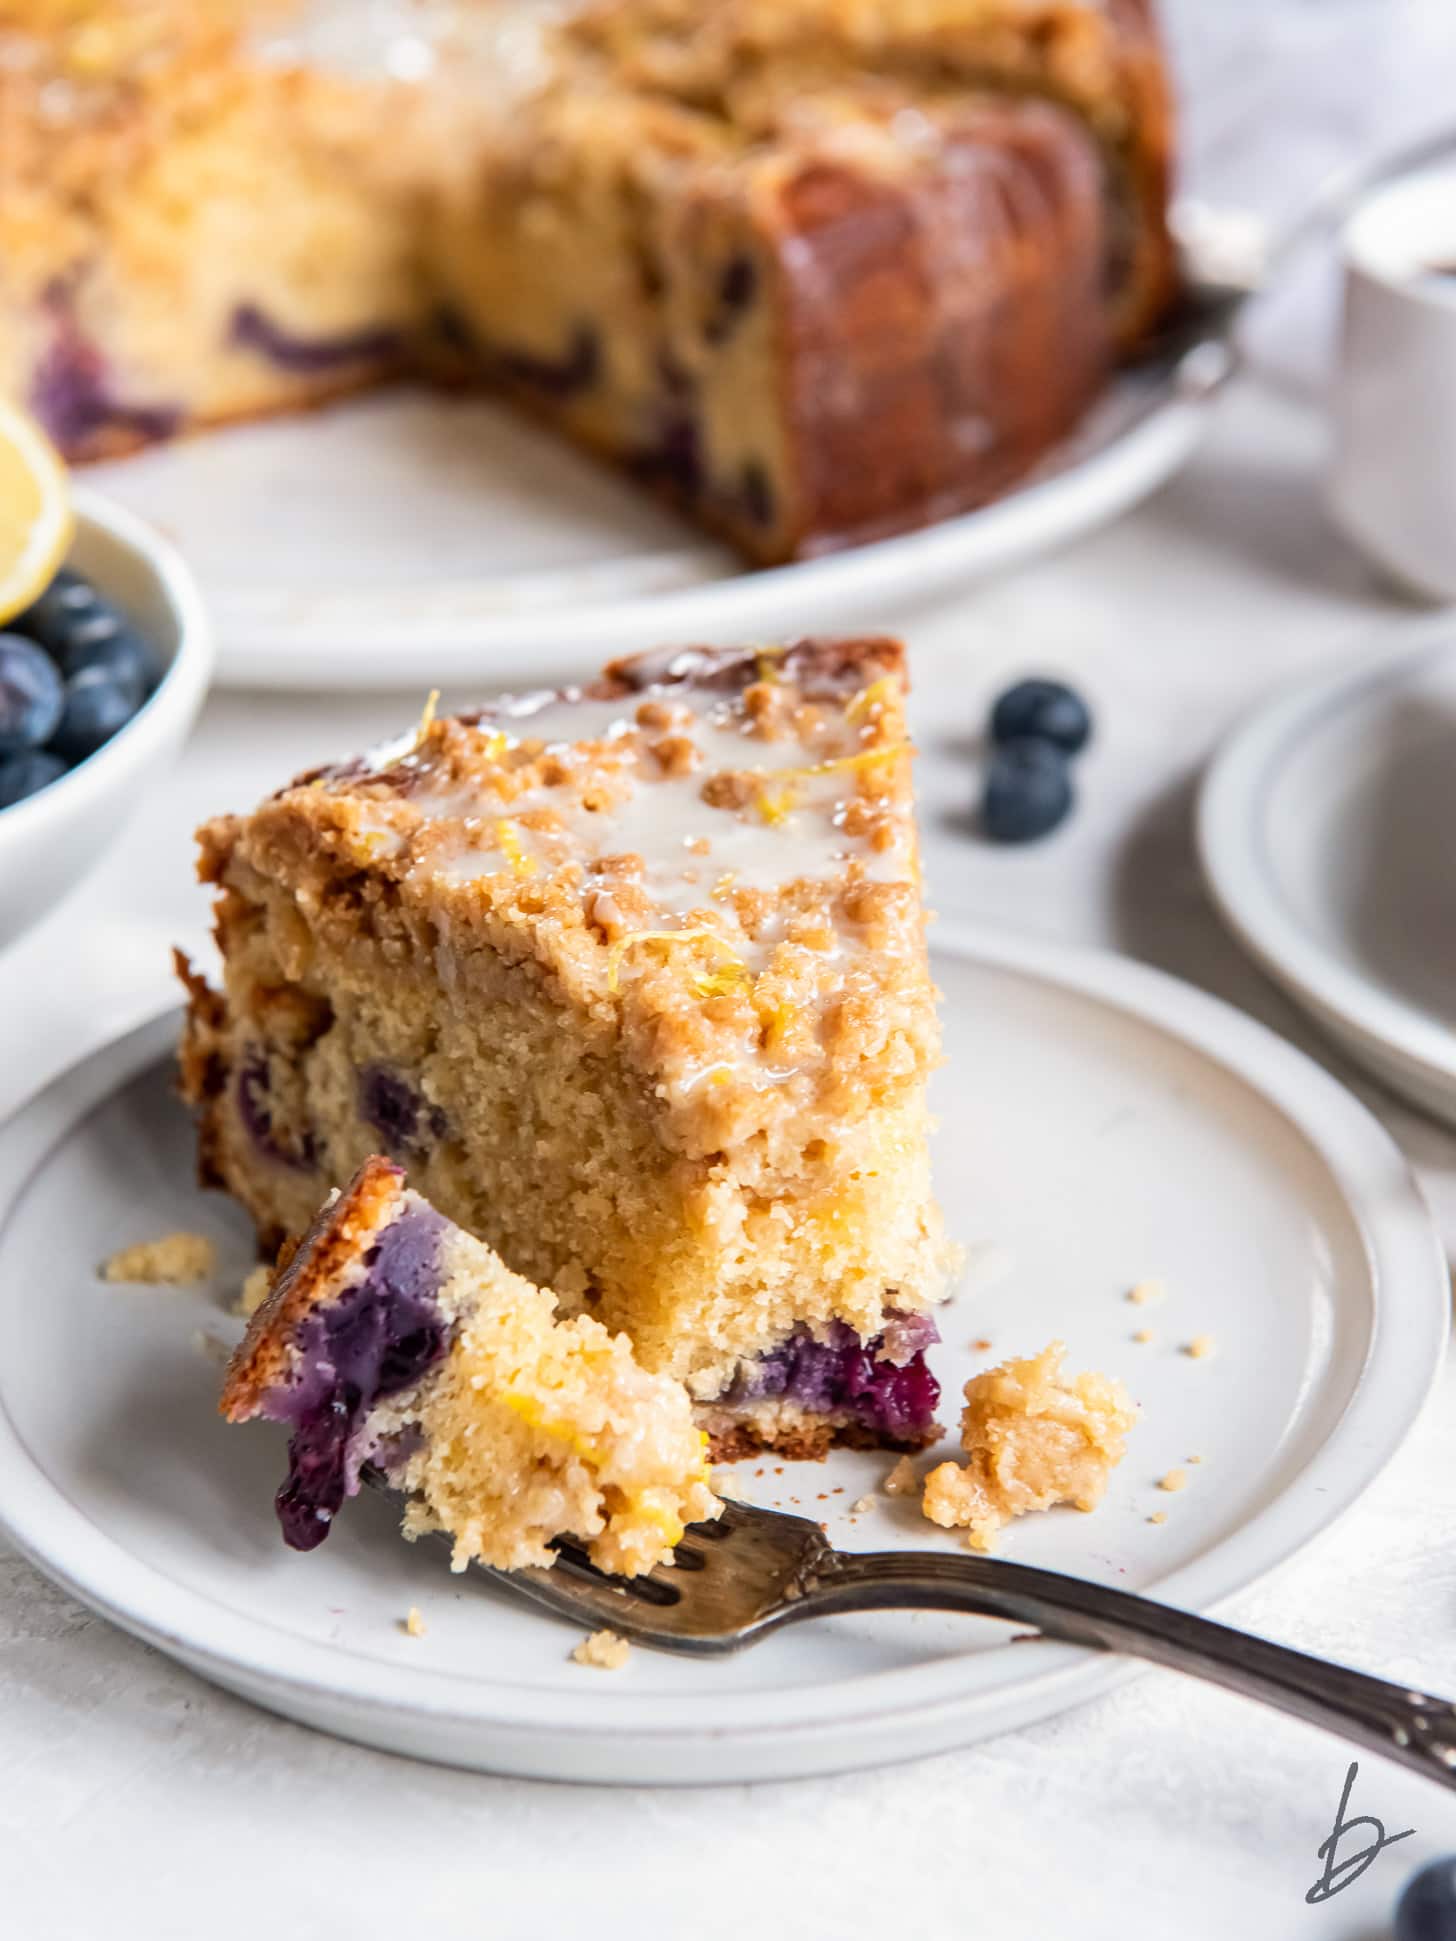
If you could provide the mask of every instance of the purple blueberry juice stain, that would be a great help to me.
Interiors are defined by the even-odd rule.
[[[748,459],[742,466],[739,479],[738,498],[744,512],[751,522],[761,527],[772,526],[775,516],[775,495],[766,468],[757,459]]]
[[[239,1066],[235,1086],[236,1103],[240,1120],[258,1152],[272,1161],[300,1170],[310,1169],[316,1161],[316,1146],[312,1133],[305,1131],[298,1151],[284,1143],[275,1132],[270,1101],[271,1085],[266,1057],[259,1049],[253,1048],[246,1052]]]
[[[554,402],[564,402],[594,387],[602,371],[602,343],[597,327],[584,320],[574,325],[564,351],[558,358],[484,340],[457,307],[442,304],[435,313],[434,326],[440,344],[456,356],[472,363],[486,380],[511,385]]]
[[[729,337],[741,318],[754,303],[758,286],[758,267],[753,257],[745,253],[737,253],[730,257],[721,270],[718,281],[715,308],[704,330],[706,341],[714,345],[721,344]]]
[[[383,1065],[371,1065],[359,1073],[358,1108],[362,1119],[377,1133],[388,1156],[397,1159],[420,1156],[447,1133],[447,1120],[442,1108],[426,1099],[398,1073]]]
[[[105,357],[80,330],[67,307],[64,291],[54,290],[45,301],[53,326],[52,340],[34,370],[29,395],[29,407],[63,454],[82,451],[102,432],[113,431],[149,442],[173,436],[181,421],[181,411],[169,407],[128,404],[115,394]]]
[[[564,401],[594,387],[601,374],[601,345],[599,333],[590,323],[579,323],[573,332],[567,351],[558,359],[515,350],[501,351],[494,361],[503,376],[510,382],[557,401]]]
[[[917,1439],[929,1431],[940,1396],[939,1385],[925,1362],[925,1349],[940,1337],[928,1315],[888,1315],[885,1332],[867,1342],[841,1321],[831,1322],[820,1340],[803,1323],[782,1343],[741,1375],[725,1398],[730,1407],[775,1398],[788,1400],[812,1414],[847,1414],[858,1426],[894,1442]]]
[[[416,1384],[447,1351],[450,1330],[438,1304],[440,1243],[447,1223],[431,1209],[411,1207],[383,1231],[365,1257],[365,1276],[336,1302],[313,1309],[299,1325],[294,1378],[268,1392],[263,1412],[271,1419],[292,1425],[288,1475],[274,1502],[287,1545],[309,1551],[324,1540],[344,1499],[358,1492],[360,1467],[376,1453],[361,1430],[375,1404]]]
[[[680,498],[691,500],[703,491],[705,473],[696,381],[666,346],[660,347],[656,359],[658,397],[652,412],[651,430],[643,443],[628,457],[628,469],[641,481],[667,488]]]
[[[404,345],[400,331],[384,326],[306,337],[285,329],[254,303],[240,303],[234,310],[227,335],[232,346],[254,350],[278,368],[301,376],[327,373],[356,364],[394,361],[401,355]]]

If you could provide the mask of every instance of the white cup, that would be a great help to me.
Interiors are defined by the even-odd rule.
[[[1335,449],[1328,489],[1329,510],[1339,525],[1372,561],[1412,593],[1441,602],[1456,601],[1456,174],[1448,169],[1407,177],[1372,195],[1350,218],[1343,232],[1344,314],[1334,392]]]

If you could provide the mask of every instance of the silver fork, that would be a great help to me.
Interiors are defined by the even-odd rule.
[[[837,1613],[898,1608],[932,1608],[1027,1624],[1044,1638],[1128,1654],[1197,1676],[1269,1704],[1456,1788],[1456,1706],[1450,1700],[1392,1684],[1134,1594],[1026,1565],[968,1553],[956,1556],[925,1552],[840,1553],[812,1521],[727,1500],[719,1521],[691,1526],[671,1566],[635,1579],[612,1578],[594,1569],[579,1548],[562,1543],[556,1566],[489,1574],[579,1625],[611,1629],[639,1646],[699,1656],[725,1655],[757,1642],[786,1624]]]

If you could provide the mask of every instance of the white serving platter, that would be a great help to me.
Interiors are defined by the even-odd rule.
[[[403,388],[293,419],[229,427],[88,469],[89,482],[162,528],[195,567],[218,625],[220,682],[238,687],[356,691],[454,684],[538,685],[590,675],[607,656],[680,639],[736,641],[895,622],[908,608],[1057,546],[1112,518],[1151,492],[1191,455],[1229,361],[1224,345],[1209,341],[1182,356],[1120,375],[1081,428],[1020,488],[990,506],[917,531],[789,566],[755,571],[602,466],[491,401]]]

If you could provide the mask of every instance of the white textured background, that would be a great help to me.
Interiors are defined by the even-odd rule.
[[[1417,1833],[1327,1907],[1305,1907],[1348,1757],[1323,1736],[1159,1672],[1052,1723],[936,1761],[828,1781],[684,1794],[552,1788],[413,1766],[330,1742],[225,1698],[108,1628],[0,1550],[0,1937],[371,1936],[867,1936],[879,1941],[1105,1941],[1172,1935],[1183,1941],[1380,1941],[1403,1874],[1456,1842],[1456,1802],[1367,1760],[1357,1804]],[[1273,681],[1344,655],[1402,621],[1326,527],[1318,502],[1322,431],[1316,403],[1329,291],[1316,266],[1258,330],[1263,379],[1240,384],[1197,464],[1134,518],[1015,579],[913,621],[924,815],[933,900],[947,914],[988,918],[1043,935],[1118,946],[1207,984],[1308,1043],[1294,1015],[1223,937],[1199,889],[1187,825],[1194,775],[1221,732]],[[1456,0],[1168,0],[1188,104],[1190,182],[1202,195],[1287,212],[1328,166],[1456,112]],[[0,1113],[64,1063],[165,1000],[164,945],[201,934],[187,832],[208,811],[245,804],[284,773],[394,726],[390,702],[308,703],[218,698],[172,783],[150,800],[122,856],[0,964]],[[1456,1385],[1448,1370],[1435,1406],[1398,1462],[1358,1509],[1234,1614],[1252,1628],[1434,1688],[1456,1689]],[[1025,855],[989,853],[960,834],[956,817],[974,785],[958,749],[1001,678],[1041,659],[1070,666],[1095,700],[1105,732],[1085,771],[1083,811],[1058,842]],[[1456,1141],[1372,1097],[1419,1163],[1449,1239],[1456,1240]]]

